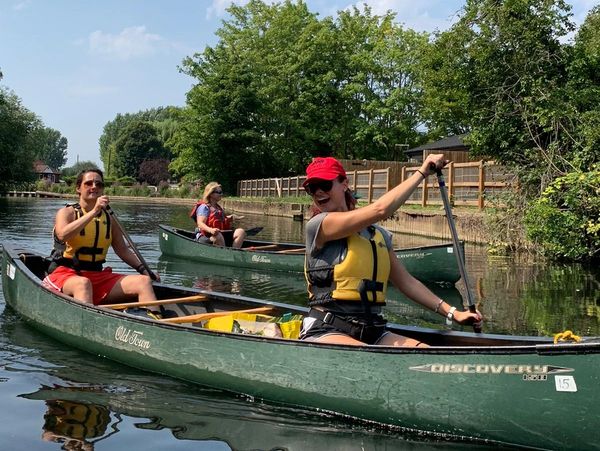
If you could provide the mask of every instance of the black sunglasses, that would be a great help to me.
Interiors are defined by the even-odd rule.
[[[221,190],[215,190],[211,193],[216,194],[223,194],[223,191]]]
[[[104,183],[103,181],[90,180],[83,182],[83,184],[88,187],[90,187],[94,185],[99,188],[104,188]]]
[[[320,181],[311,182],[306,185],[305,189],[308,194],[313,195],[320,189],[324,192],[330,192],[333,186],[333,180],[318,180]]]

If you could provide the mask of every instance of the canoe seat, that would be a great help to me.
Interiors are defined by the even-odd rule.
[[[19,257],[22,262],[40,279],[44,279],[48,274],[48,269],[50,262],[50,260],[40,255],[32,253],[25,252],[23,253],[19,253]]]

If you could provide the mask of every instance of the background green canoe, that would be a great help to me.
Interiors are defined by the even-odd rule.
[[[600,445],[599,365],[600,341],[593,337],[580,343],[553,345],[550,338],[486,335],[391,325],[390,330],[430,343],[433,347],[412,349],[365,346],[327,345],[207,330],[192,324],[172,324],[80,303],[60,293],[41,288],[44,265],[41,257],[5,246],[2,262],[2,281],[6,301],[22,318],[41,331],[74,347],[135,367],[272,402],[318,410],[414,431],[423,431],[452,439],[467,438],[553,449],[595,449]],[[206,301],[168,305],[179,315],[221,310],[248,308],[264,305],[262,301],[229,294],[184,289],[156,284],[155,288],[160,299],[203,293]],[[278,314],[305,312],[304,308],[268,302]]]
[[[305,245],[289,243],[277,243],[266,241],[247,239],[241,249],[208,245],[196,241],[194,232],[159,224],[159,241],[161,252],[166,255],[198,261],[257,269],[296,272],[303,272]],[[395,250],[397,257],[413,276],[424,282],[448,283],[454,284],[461,278],[452,243],[438,245],[401,249]]]

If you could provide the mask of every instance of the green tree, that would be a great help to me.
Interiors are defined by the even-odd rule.
[[[450,30],[439,35],[430,51],[423,76],[430,121],[433,131],[447,130],[455,119],[463,130],[470,130],[469,140],[474,154],[490,156],[500,162],[511,165],[519,171],[522,184],[530,186],[537,192],[557,175],[564,174],[568,168],[573,145],[570,135],[573,112],[565,89],[569,51],[559,40],[575,28],[570,21],[570,8],[563,0],[516,0],[501,2],[494,0],[468,0],[459,20]]]
[[[115,150],[116,156],[115,163],[115,167],[118,177],[129,176],[138,179],[140,165],[144,161],[165,158],[169,155],[159,137],[156,129],[151,123],[142,121],[137,121],[131,123],[124,129],[119,138],[115,143]]]
[[[597,6],[590,11],[576,36],[573,48],[573,55],[569,70],[569,96],[577,112],[573,119],[577,130],[573,135],[579,138],[575,150],[575,157],[572,162],[575,167],[581,170],[588,170],[595,163],[600,161],[600,6]]]
[[[177,107],[167,106],[141,111],[134,113],[119,114],[111,121],[105,124],[102,134],[99,139],[100,157],[105,169],[107,175],[112,176],[116,174],[116,162],[118,157],[115,148],[115,144],[122,132],[126,129],[128,125],[134,122],[143,121],[151,123],[158,129],[163,145],[168,147],[167,142],[174,134],[180,120],[181,114],[181,109]]]
[[[197,83],[189,93],[185,123],[173,141],[174,160],[170,169],[187,178],[215,178],[231,190],[238,179],[296,174],[303,170],[310,157],[325,149],[340,157],[353,156],[359,158],[394,158],[397,143],[413,144],[420,141],[418,108],[421,92],[416,74],[416,63],[420,50],[427,42],[427,36],[404,30],[393,23],[393,15],[373,16],[368,8],[361,14],[356,8],[351,12],[341,12],[336,22],[330,17],[320,20],[309,11],[305,3],[288,1],[270,6],[261,1],[252,0],[246,5],[229,7],[230,18],[217,33],[220,40],[215,46],[184,60],[182,71],[197,79]]]
[[[67,162],[67,152],[68,142],[66,138],[62,136],[60,132],[51,128],[40,125],[31,131],[28,138],[29,144],[36,158],[41,160],[53,169],[58,170]]]
[[[76,163],[72,166],[63,168],[61,171],[61,175],[66,176],[77,176],[81,171],[91,169],[98,169],[98,166],[94,162],[90,161],[82,161]]]
[[[29,134],[39,121],[34,114],[21,105],[21,101],[16,95],[5,88],[0,87],[0,154],[3,160],[0,166],[0,190],[4,190],[10,187],[33,181],[34,177],[33,170],[34,155],[27,143]]]

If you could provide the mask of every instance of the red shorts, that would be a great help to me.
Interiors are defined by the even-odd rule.
[[[100,271],[80,271],[78,274],[74,269],[64,266],[59,266],[49,275],[43,281],[43,286],[61,291],[65,283],[70,277],[78,275],[86,278],[90,280],[92,284],[93,294],[93,305],[101,304],[103,300],[110,292],[117,282],[122,279],[125,275],[112,272],[112,268],[107,267]]]

